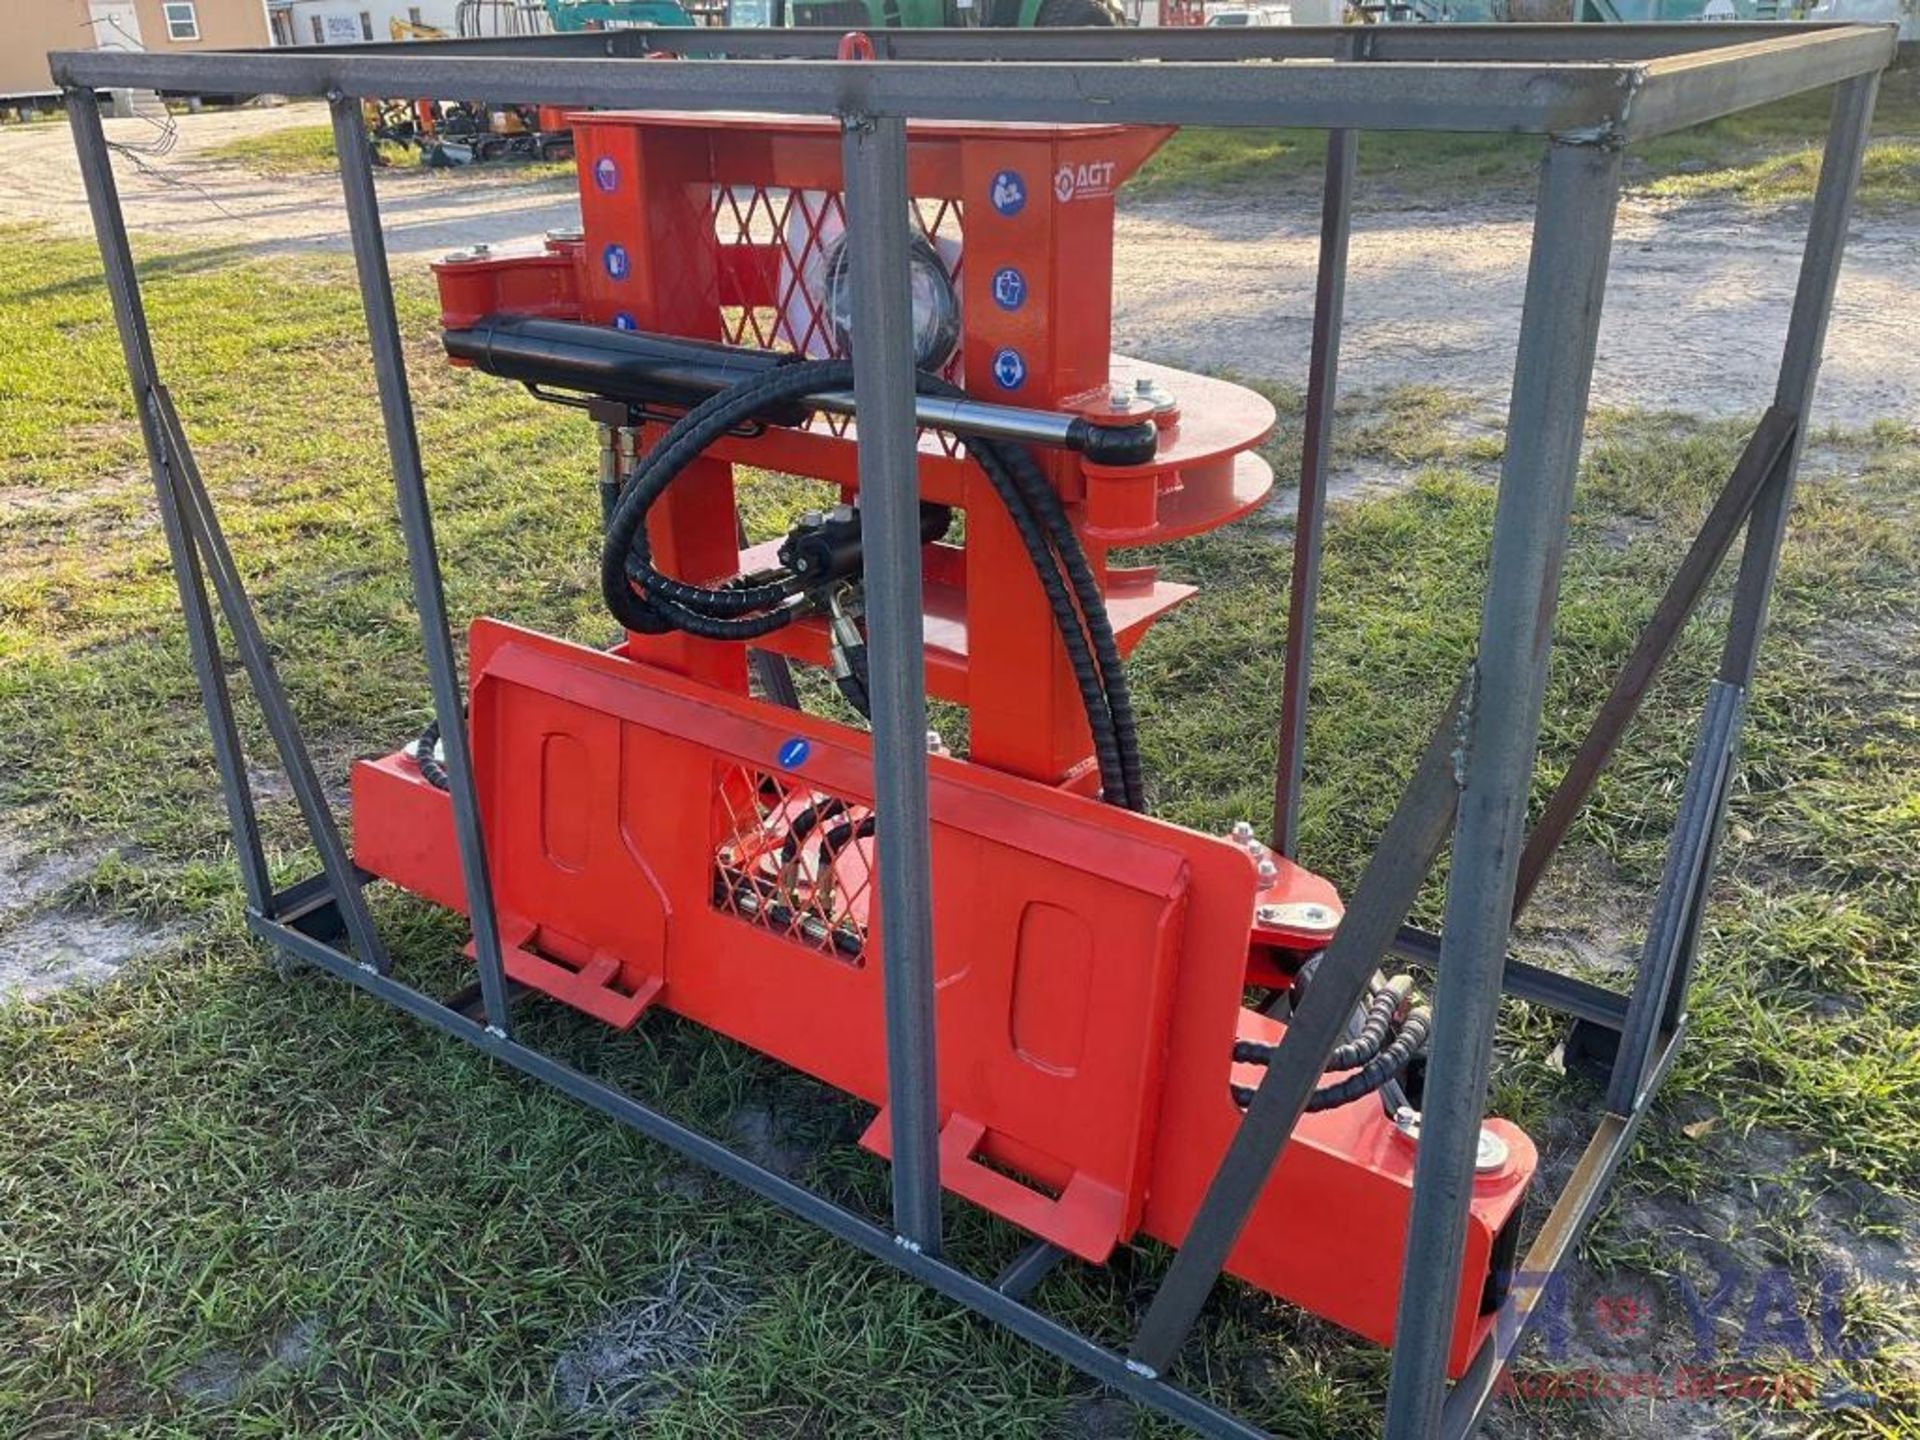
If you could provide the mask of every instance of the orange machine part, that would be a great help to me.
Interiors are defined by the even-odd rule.
[[[1339,908],[1330,885],[1290,865],[1265,893],[1244,848],[970,763],[930,759],[943,1184],[957,1193],[1093,1262],[1142,1233],[1179,1244],[1239,1120],[1228,1083],[1258,1083],[1258,1073],[1230,1063],[1234,1039],[1277,1040],[1284,1027],[1242,1005],[1256,901],[1312,901]],[[802,930],[790,916],[743,914],[724,881],[736,872],[739,843],[804,796],[871,812],[871,757],[864,734],[612,655],[481,619],[471,634],[472,731],[487,844],[512,977],[620,1026],[658,1005],[736,1039],[879,1107],[887,1100],[878,948],[886,910],[869,888],[855,908],[857,948]],[[1228,1263],[1239,1277],[1384,1344],[1391,1338],[1414,1152],[1375,1101],[1304,1117]],[[355,767],[356,860],[411,890],[441,898],[458,893],[449,806],[404,757]],[[1452,1355],[1461,1367],[1493,1323],[1480,1304],[1497,1237],[1515,1212],[1536,1162],[1530,1141],[1512,1125],[1489,1122],[1510,1147],[1505,1166],[1476,1184]],[[884,1107],[862,1142],[886,1153]]]
[[[923,550],[928,692],[969,707],[969,760],[930,759],[942,1179],[947,1188],[1092,1262],[1141,1234],[1180,1243],[1240,1119],[1228,1087],[1261,1079],[1230,1060],[1235,1038],[1273,1042],[1282,1025],[1241,1005],[1248,984],[1278,986],[1325,935],[1253,924],[1258,906],[1341,906],[1331,884],[1283,860],[1265,889],[1247,848],[1092,801],[1090,737],[1072,674],[1029,560],[998,500],[948,436],[921,437],[921,494],[965,511],[965,541]],[[879,952],[886,907],[873,882],[871,758],[865,733],[751,699],[742,647],[679,635],[633,636],[603,653],[481,619],[470,638],[472,739],[489,860],[511,977],[621,1028],[660,1006],[737,1039],[866,1102],[887,1102]],[[1085,546],[1123,652],[1191,591],[1113,553],[1212,529],[1262,504],[1273,478],[1254,450],[1275,425],[1272,405],[1245,388],[1116,356],[1109,349],[1113,191],[1171,132],[1120,127],[910,125],[909,182],[919,226],[947,267],[961,298],[963,343],[946,372],[977,397],[1078,413],[1098,424],[1155,415],[1160,445],[1148,465],[1109,471],[1055,451],[1042,460]],[[834,123],[733,115],[575,114],[584,228],[523,256],[466,252],[437,266],[445,324],[525,313],[824,355],[832,349],[806,278],[838,224],[841,132]],[[1303,1118],[1228,1262],[1239,1277],[1382,1343],[1391,1340],[1412,1178],[1412,1146],[1372,1100]],[[817,416],[807,425],[727,438],[680,477],[651,513],[652,551],[666,572],[709,584],[766,562],[735,536],[733,464],[814,477],[844,497],[858,492],[856,431]],[[403,755],[354,767],[355,852],[360,865],[438,903],[464,907],[448,803]],[[1456,1374],[1488,1330],[1486,1283],[1536,1162],[1525,1135],[1495,1120],[1508,1160],[1476,1183],[1453,1337]],[[813,664],[828,660],[822,627],[806,620],[757,642]],[[890,1135],[883,1107],[862,1141],[884,1155]]]

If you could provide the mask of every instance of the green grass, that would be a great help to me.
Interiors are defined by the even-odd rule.
[[[1815,92],[1635,145],[1628,151],[1627,182],[1657,195],[1685,198],[1721,196],[1760,205],[1810,198],[1829,111],[1827,92]],[[1364,191],[1435,202],[1465,193],[1529,188],[1538,166],[1539,141],[1527,137],[1391,131],[1366,133],[1358,146],[1358,179]],[[1179,132],[1151,159],[1128,189],[1136,197],[1192,192],[1233,194],[1317,184],[1325,162],[1323,132],[1291,129],[1229,130],[1192,127]],[[1920,67],[1909,59],[1883,76],[1860,203],[1871,210],[1920,206]]]
[[[647,1143],[317,975],[279,979],[242,932],[236,878],[110,320],[89,246],[17,234],[0,249],[0,525],[0,803],[10,828],[56,848],[94,837],[117,849],[57,900],[178,927],[112,986],[0,1011],[0,1435],[68,1435],[1171,1435],[1171,1426],[1094,1407],[1076,1374]],[[1628,1205],[1653,1196],[1741,1208],[1747,1131],[1785,1137],[1808,1196],[1868,1181],[1897,1208],[1920,1187],[1920,539],[1920,433],[1893,424],[1819,441],[1796,516],[1695,998],[1696,1039],[1588,1250],[1593,1265],[1673,1269],[1686,1257],[1632,1223]],[[319,256],[301,269],[170,254],[144,266],[156,343],[326,780],[417,728],[427,700],[371,381],[345,265]],[[1411,388],[1348,409],[1345,453],[1420,469],[1407,492],[1339,508],[1330,527],[1304,849],[1315,865],[1349,886],[1472,639],[1497,437],[1458,434],[1445,392]],[[408,279],[399,295],[452,606],[599,641],[592,436],[581,419],[439,361],[427,285]],[[1266,517],[1153,557],[1204,592],[1150,637],[1134,663],[1156,813],[1210,830],[1265,813],[1287,564],[1280,519]],[[1547,718],[1544,794],[1741,444],[1740,427],[1637,414],[1598,418],[1577,503]],[[660,1016],[624,1038],[548,1007],[529,1007],[528,1037],[718,1135],[770,1135],[802,1177],[855,1207],[881,1213],[884,1171],[850,1144],[863,1110],[726,1043]],[[1368,1434],[1384,1355],[1232,1285],[1216,1298],[1179,1377],[1283,1434]],[[1724,609],[1718,597],[1694,627],[1568,847],[1569,872],[1643,895],[1653,882]],[[619,1307],[664,1290],[677,1264],[727,1304],[688,1307],[712,1327],[637,1424],[562,1408],[555,1360]],[[1117,1340],[1165,1261],[1151,1248],[1056,1273],[1036,1295],[1051,1313]],[[1565,1121],[1550,1018],[1512,1006],[1499,1046],[1498,1102],[1544,1135]],[[384,890],[377,911],[406,975],[451,989],[457,924]],[[1879,1409],[1821,1416],[1822,1434],[1901,1434],[1920,1428],[1920,1379],[1898,1356],[1860,1367]],[[1018,1247],[1014,1233],[958,1202],[948,1207],[954,1252],[988,1268]],[[262,806],[275,873],[288,881],[312,870],[290,803],[273,790]],[[1859,1334],[1911,1335],[1910,1299],[1860,1284],[1846,1298]],[[1811,1264],[1807,1223],[1790,1212],[1752,1227],[1753,1244]],[[1563,882],[1541,901],[1572,926],[1605,918],[1599,894]],[[763,482],[746,496],[757,526],[799,503],[794,488]],[[257,762],[271,756],[250,708],[243,729]]]

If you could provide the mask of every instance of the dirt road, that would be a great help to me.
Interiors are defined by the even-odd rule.
[[[1628,198],[1620,214],[1593,395],[1596,404],[1665,408],[1706,415],[1756,414],[1769,397],[1797,269],[1805,212],[1763,212]],[[1163,361],[1296,383],[1303,381],[1318,225],[1314,198],[1295,194],[1254,200],[1166,199],[1123,205],[1116,252],[1115,346]],[[1527,208],[1508,201],[1472,202],[1444,210],[1370,207],[1361,195],[1352,247],[1342,385],[1357,391],[1410,382],[1436,383],[1497,405],[1508,384],[1531,233]],[[346,247],[336,187],[328,176],[260,177],[204,152],[247,131],[322,122],[324,107],[305,103],[280,109],[180,117],[178,146],[166,158],[118,166],[132,229],[190,247],[234,247],[275,256]],[[1910,332],[1920,309],[1920,215],[1857,221],[1829,333],[1817,420],[1856,427],[1881,417],[1920,418],[1920,358]],[[471,242],[512,243],[578,219],[571,191],[559,183],[530,184],[510,172],[392,172],[379,177],[391,252],[404,264]],[[45,125],[0,131],[0,216],[85,234],[86,210],[65,126]],[[152,130],[141,121],[108,122],[114,140],[151,139]]]

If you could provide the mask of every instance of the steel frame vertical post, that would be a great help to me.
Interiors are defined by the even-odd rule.
[[[1551,637],[1617,205],[1621,157],[1616,147],[1552,142],[1544,157],[1476,659],[1477,697],[1460,755],[1462,786],[1452,856],[1410,1219],[1384,1431],[1387,1440],[1424,1440],[1438,1426],[1457,1305],[1466,1213],[1473,1183],[1526,808],[1537,743]]]
[[[184,521],[167,452],[152,402],[157,374],[137,276],[95,94],[89,89],[68,89],[64,98],[107,284],[110,303],[121,342],[182,609],[192,665],[210,730],[215,760],[248,904],[257,914],[270,915],[273,909],[271,880],[263,852],[255,809],[200,563]]]
[[[1615,1115],[1630,1115],[1646,1100],[1646,1086],[1658,1049],[1670,997],[1682,976],[1697,938],[1716,839],[1723,818],[1744,707],[1744,691],[1717,680],[1711,684],[1663,870],[1608,1084],[1607,1109]]]
[[[361,109],[358,102],[335,93],[329,101],[358,281],[365,313],[383,419],[436,716],[443,745],[461,867],[474,939],[477,965],[488,1028],[504,1036],[511,1030],[510,1003],[480,815],[461,683],[451,643],[446,602],[425,483]]]
[[[1775,405],[1795,417],[1796,431],[1784,464],[1761,493],[1750,516],[1719,678],[1744,689],[1751,688],[1807,427],[1806,422],[1815,386],[1879,82],[1878,71],[1844,81],[1835,88],[1829,129],[1776,389]]]
[[[1297,500],[1275,775],[1272,848],[1291,859],[1297,852],[1313,642],[1324,534],[1327,476],[1337,394],[1337,370],[1342,328],[1358,132],[1346,128],[1328,132],[1322,217]]]
[[[844,118],[843,165],[853,296],[853,353],[862,529],[864,600],[868,622],[881,953],[884,986],[894,1225],[902,1243],[924,1254],[938,1254],[941,1236],[937,1075],[918,459],[908,246],[909,199],[905,121],[850,115]]]
[[[1881,75],[1876,71],[1843,82],[1835,88],[1829,129],[1775,393],[1774,408],[1792,414],[1796,427],[1785,456],[1758,496],[1749,518],[1718,680],[1739,690],[1742,705],[1751,693],[1799,467],[1809,429],[1808,421]],[[1727,780],[1723,782],[1700,859],[1701,873],[1658,1013],[1660,1029],[1671,1032],[1678,1025],[1691,982],[1706,881],[1717,853]],[[1730,773],[1739,743],[1738,727],[1728,741]]]

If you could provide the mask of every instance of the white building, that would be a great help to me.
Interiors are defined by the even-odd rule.
[[[275,46],[339,45],[409,38],[410,28],[442,31],[449,36],[455,35],[457,0],[409,0],[400,4],[390,0],[267,0]]]

